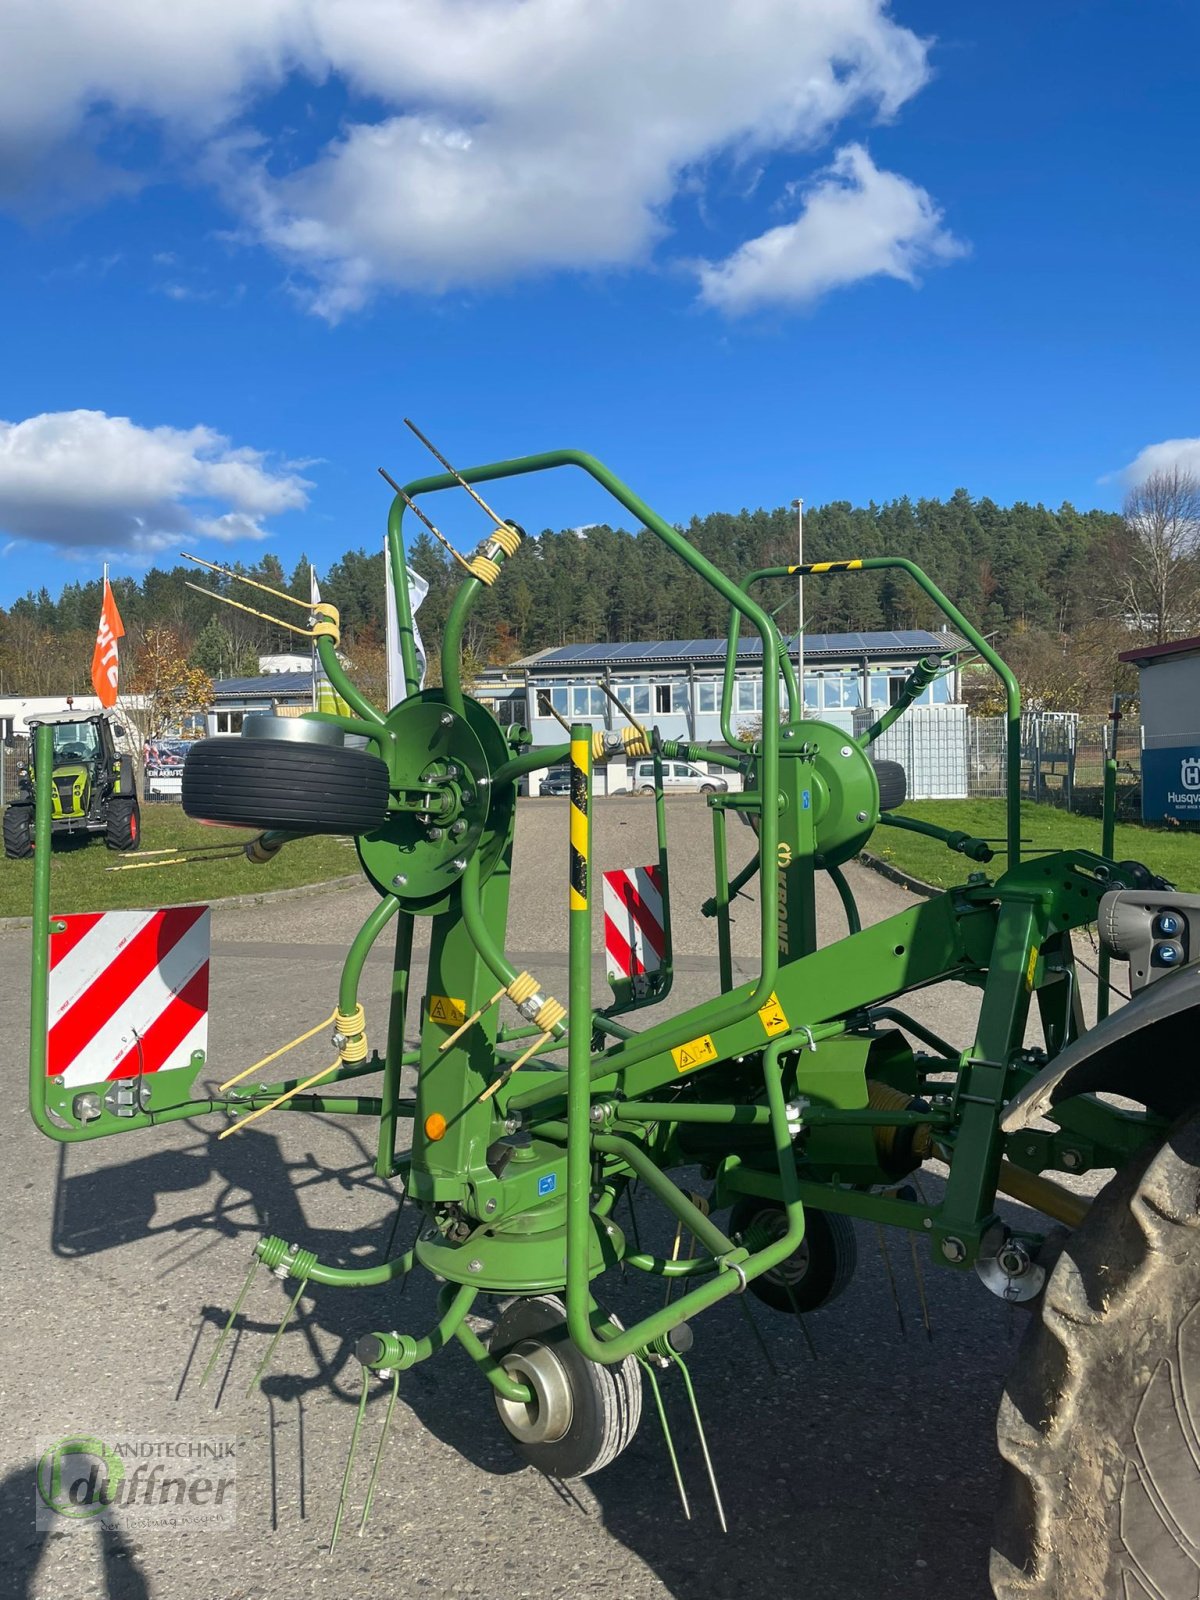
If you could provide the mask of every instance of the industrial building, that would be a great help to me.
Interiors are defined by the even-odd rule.
[[[656,726],[664,738],[723,745],[721,718],[726,641],[722,638],[565,646],[547,649],[501,668],[487,669],[471,690],[503,723],[522,722],[531,729],[535,748],[561,744],[565,735],[554,711],[568,722],[586,722],[595,728],[618,729],[624,721],[601,685],[605,685],[639,724]],[[966,720],[956,655],[965,648],[957,634],[915,630],[806,635],[804,642],[803,696],[805,713],[857,733],[896,700],[916,661],[930,655],[948,658],[947,672],[922,693],[915,707],[940,708],[938,719]],[[739,640],[731,724],[735,736],[754,736],[762,717],[762,640],[752,637]],[[626,762],[614,761],[597,768],[597,788],[610,792],[630,786]],[[540,774],[531,775],[530,792],[536,793]],[[794,662],[799,657],[794,638],[788,643]],[[960,791],[965,793],[965,766]]]

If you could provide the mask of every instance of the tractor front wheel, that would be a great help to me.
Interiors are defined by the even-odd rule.
[[[998,1444],[1006,1465],[991,1559],[991,1580],[997,1600],[1192,1600],[1200,1593],[1200,1115],[1193,1111],[1158,1144],[1116,1175],[1061,1251],[1008,1381],[998,1417]]]
[[[118,797],[110,800],[107,817],[105,839],[108,849],[124,852],[136,851],[141,843],[140,809],[137,800],[131,797]]]
[[[34,852],[33,809],[30,805],[14,804],[6,809],[3,819],[3,836],[5,856],[11,859],[28,859]]]
[[[610,1366],[589,1361],[569,1339],[564,1302],[550,1295],[517,1300],[504,1310],[491,1338],[490,1351],[507,1373],[529,1386],[535,1398],[526,1405],[510,1401],[493,1391],[499,1417],[520,1455],[534,1467],[552,1477],[564,1479],[587,1476],[610,1464],[630,1443],[640,1422],[642,1401],[641,1370],[634,1355]]]

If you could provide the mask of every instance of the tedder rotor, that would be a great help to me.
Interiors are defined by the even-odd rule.
[[[387,535],[407,693],[387,710],[372,705],[342,667],[336,609],[316,603],[304,628],[345,711],[247,718],[240,736],[200,741],[184,767],[183,810],[208,822],[257,828],[250,859],[265,861],[300,835],[350,834],[377,900],[348,951],[331,1018],[337,1061],[318,1074],[266,1084],[255,1074],[278,1054],[194,1094],[205,1051],[180,1023],[172,1045],[137,1027],[66,1062],[55,1057],[56,977],[90,930],[50,912],[50,786],[37,784],[30,1089],[34,1122],[54,1140],[79,1141],[211,1112],[229,1119],[224,1139],[278,1107],[376,1119],[378,1177],[399,1180],[423,1227],[406,1253],[373,1265],[324,1263],[299,1240],[263,1237],[209,1368],[260,1265],[293,1285],[289,1314],[308,1285],[397,1285],[412,1272],[441,1282],[435,1326],[411,1332],[363,1332],[356,1442],[373,1375],[391,1383],[456,1340],[492,1390],[499,1420],[526,1461],[559,1478],[593,1473],[618,1457],[638,1428],[645,1384],[666,1427],[658,1383],[684,1362],[697,1316],[746,1290],[787,1315],[810,1312],[840,1292],[854,1266],[854,1219],[909,1232],[937,1266],[968,1273],[1034,1313],[999,1424],[1009,1475],[991,1573],[998,1596],[1194,1596],[1200,1571],[1198,1185],[1200,1130],[1194,1036],[1200,993],[1200,904],[1135,863],[1084,849],[1024,855],[1020,833],[1020,695],[1014,676],[987,641],[912,561],[882,556],[758,570],[735,582],[589,454],[564,450],[429,476],[396,489]],[[533,749],[526,728],[504,727],[463,689],[460,648],[473,606],[520,548],[523,529],[493,513],[475,487],[569,466],[588,474],[731,608],[720,746],[673,741],[632,721],[619,734],[573,723],[557,748]],[[917,586],[1000,679],[1007,706],[1007,823],[1002,873],[989,875],[990,843],[901,816],[905,773],[871,749],[947,663],[922,660],[895,702],[860,737],[804,716],[791,655],[755,590],[780,578],[885,570]],[[669,926],[661,761],[707,761],[741,781],[706,797],[712,823],[720,991],[702,1004],[631,1027],[670,991],[663,974],[626,985],[607,1004],[591,994],[592,927],[600,880],[592,848],[593,766],[615,757],[651,760],[658,773],[659,876]],[[505,953],[511,861],[521,778],[556,762],[570,765],[561,872],[544,871],[535,892],[567,901],[568,989],[559,995]],[[490,519],[490,531],[469,559],[445,628],[439,686],[422,689],[405,574],[403,515],[419,498],[465,487]],[[842,870],[880,826],[918,828],[965,858],[963,883],[864,928]],[[1105,962],[1128,959],[1133,1000],[1087,1027],[1070,935],[1098,923]],[[906,994],[953,980],[979,992],[978,1026],[971,1041],[951,1045],[900,1008]],[[383,1048],[371,1048],[358,983],[370,947],[390,924],[397,950]],[[635,1185],[661,1206],[693,1248],[657,1256],[617,1225],[617,1204]],[[762,641],[762,732],[742,739],[731,722],[739,632],[746,627]],[[608,1276],[617,1268],[663,1279],[675,1292],[627,1328],[606,1308]],[[755,878],[759,894],[758,977],[734,983],[729,904]],[[816,874],[837,886],[849,931],[817,938]],[[1095,1208],[1047,1175],[1106,1168],[1118,1173]],[[749,820],[750,861],[730,879],[725,825],[730,812]],[[409,994],[415,919],[430,921],[426,993]],[[997,1213],[1000,1191],[1056,1221],[1049,1233]],[[482,1295],[505,1304],[488,1346],[468,1321]],[[931,1160],[949,1169],[935,1198],[905,1180]],[[684,1191],[671,1172],[699,1165],[713,1183],[706,1198]],[[197,967],[182,958],[162,980],[181,1005]],[[51,771],[50,728],[37,730],[36,770]],[[353,1441],[333,1537],[352,1486]],[[402,1068],[416,1067],[416,1095],[401,1093]]]

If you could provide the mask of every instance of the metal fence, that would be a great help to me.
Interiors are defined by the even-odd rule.
[[[1021,718],[1021,788],[1024,798],[1086,815],[1101,815],[1104,771],[1112,725],[1106,716],[1057,713],[1033,713]],[[967,720],[967,798],[1002,798],[1006,791],[1006,723],[1004,717],[974,717]],[[1141,785],[1140,727],[1136,721],[1124,721],[1118,726],[1116,756],[1118,762],[1117,815],[1135,821],[1140,817]]]

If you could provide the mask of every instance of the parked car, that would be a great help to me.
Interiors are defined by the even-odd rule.
[[[538,792],[541,797],[569,795],[570,790],[570,768],[566,766],[560,766],[549,770],[545,778],[541,781]]]
[[[728,791],[728,782],[721,777],[702,772],[699,768],[687,762],[664,760],[662,766],[664,792],[694,792],[709,793]],[[654,791],[654,761],[644,759],[636,764],[631,786],[633,793],[648,794]]]

